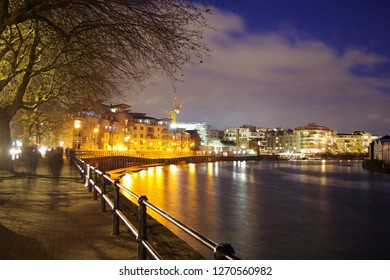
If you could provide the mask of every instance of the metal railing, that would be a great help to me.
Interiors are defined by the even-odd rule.
[[[165,151],[122,151],[100,150],[78,150],[74,151],[74,156],[81,158],[93,158],[97,157],[118,156],[136,157],[143,158],[150,158],[155,159],[159,158],[163,159],[167,159],[179,157],[196,156],[201,156],[202,154],[201,152],[187,151],[173,151],[169,152]]]
[[[164,158],[147,158],[124,156],[107,156],[103,157],[96,157],[82,158],[84,162],[93,166],[104,172],[133,166],[163,165],[185,163],[193,163],[208,162],[212,162],[216,160],[215,156],[197,156],[179,157],[166,159]]]
[[[109,205],[113,213],[113,235],[120,235],[119,227],[121,220],[135,237],[138,244],[138,259],[143,260],[147,259],[148,253],[154,259],[160,260],[163,259],[154,247],[148,242],[147,233],[147,209],[149,209],[157,214],[212,251],[216,260],[239,260],[236,256],[233,248],[230,244],[224,243],[218,243],[204,236],[192,228],[178,220],[163,210],[149,202],[146,196],[140,196],[132,192],[126,188],[120,185],[119,181],[111,179],[107,174],[88,164],[79,158],[73,157],[72,159],[84,181],[84,183],[90,192],[93,192],[93,198],[97,200],[99,194],[101,199],[101,211],[106,212],[106,205]],[[135,199],[138,203],[138,227],[134,226],[120,209],[120,197],[125,198],[127,203],[133,203],[124,196],[120,196],[120,192],[124,193]],[[106,187],[111,185],[113,189],[113,193],[109,194]]]

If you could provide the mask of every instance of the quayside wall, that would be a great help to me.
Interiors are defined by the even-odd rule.
[[[225,161],[234,161],[257,160],[278,160],[280,157],[273,155],[262,155],[260,156],[232,156],[228,157],[222,156],[189,156],[169,158],[147,158],[127,156],[114,156],[94,157],[82,158],[85,162],[95,167],[104,172],[111,170],[122,168],[138,166],[163,165],[175,164],[196,163],[208,162]]]

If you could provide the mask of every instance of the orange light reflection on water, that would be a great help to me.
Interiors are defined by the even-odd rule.
[[[326,161],[327,160],[322,160],[321,163],[321,171],[323,175],[326,171],[326,166],[327,168]],[[325,176],[321,176],[320,183],[323,186],[327,186],[327,177]]]
[[[124,186],[130,186],[131,184],[132,179],[132,175],[128,173],[126,173],[121,179],[121,184]]]
[[[214,185],[215,173],[219,171],[219,167],[218,163],[208,163],[206,164],[187,164],[163,166],[155,167],[123,176],[121,180],[122,185],[134,193],[139,196],[146,195],[150,203],[162,209],[175,218],[188,224],[195,229],[204,223],[217,224],[220,222],[215,218],[215,208],[220,202],[218,192],[224,190],[215,189]],[[182,231],[172,226],[164,219],[152,211],[147,210],[149,214],[182,238],[190,242]],[[204,217],[197,214],[202,210],[207,213]],[[138,205],[137,201],[131,200]],[[194,243],[190,245],[196,246]]]
[[[168,166],[170,167],[169,168],[170,172],[175,174],[177,171],[177,166],[172,164]]]

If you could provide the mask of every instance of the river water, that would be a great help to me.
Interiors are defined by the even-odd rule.
[[[295,259],[390,259],[390,175],[373,172],[363,169],[360,161],[238,161],[174,165],[152,168],[123,177],[122,183],[138,195],[146,195],[151,203],[163,209],[176,218],[218,243],[230,243],[235,250],[237,256],[243,259],[274,259],[278,260]],[[209,258],[207,250],[186,238],[176,230],[172,230]]]

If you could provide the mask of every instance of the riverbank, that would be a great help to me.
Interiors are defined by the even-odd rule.
[[[374,171],[384,173],[390,173],[390,165],[384,165],[382,161],[374,160],[364,160],[363,163],[363,168]]]
[[[317,154],[315,156],[309,156],[289,157],[278,155],[269,154],[249,155],[232,155],[226,156],[209,154],[211,155],[183,155],[170,157],[167,155],[163,156],[153,155],[137,155],[118,153],[115,152],[96,153],[94,157],[92,151],[87,154],[81,152],[79,158],[83,159],[86,163],[91,165],[97,168],[101,171],[106,172],[118,169],[132,169],[134,171],[145,169],[151,166],[177,164],[200,163],[208,162],[229,161],[269,161],[294,159],[309,160],[313,157],[313,159],[326,160],[363,160],[367,158],[368,154]]]
[[[120,169],[126,169],[134,171],[141,170],[153,166],[158,166],[174,164],[202,163],[207,162],[230,161],[249,161],[272,160],[286,160],[277,155],[258,155],[224,156],[209,155],[197,156],[187,156],[167,158],[166,157],[160,158],[151,158],[128,156],[115,156],[117,155],[109,156],[108,155],[103,157],[89,157],[87,158],[79,157],[88,164],[91,165],[104,172],[109,172]]]

